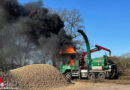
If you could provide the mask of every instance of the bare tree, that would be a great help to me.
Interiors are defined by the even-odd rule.
[[[54,13],[58,13],[64,22],[65,24],[65,29],[67,32],[67,33],[72,35],[73,37],[74,38],[78,38],[76,37],[80,35],[77,33],[78,28],[79,29],[84,29],[83,20],[81,16],[80,11],[76,9],[72,10],[65,9],[61,10],[63,9],[59,9]]]

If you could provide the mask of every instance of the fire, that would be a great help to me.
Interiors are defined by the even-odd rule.
[[[68,59],[69,64],[72,66],[74,66],[74,60],[69,58],[68,56],[66,59],[67,61]]]
[[[76,52],[74,48],[74,46],[72,46],[68,47],[65,51],[59,51],[60,54],[68,54],[66,55],[71,54],[69,55],[73,54],[76,54]],[[71,60],[70,57],[67,57],[66,59],[72,67],[73,65],[74,67],[74,61],[71,57]]]
[[[74,60],[70,60],[70,65],[73,66],[74,66]]]
[[[76,52],[73,46],[68,47],[65,51],[61,51],[58,53],[63,54],[76,54]]]

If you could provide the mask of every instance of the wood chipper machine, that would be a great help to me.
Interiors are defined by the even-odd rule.
[[[94,49],[90,49],[90,46],[89,41],[86,34],[81,30],[78,30],[78,31],[83,37],[85,41],[87,50],[85,51],[87,52],[85,52],[80,55],[80,59],[78,60],[76,60],[72,62],[72,60],[70,60],[70,64],[66,65],[61,65],[60,68],[60,72],[65,75],[68,80],[69,80],[73,77],[83,78],[92,79],[98,78],[99,79],[108,79],[112,78],[111,79],[117,76],[118,75],[117,73],[117,69],[115,64],[110,60],[109,59],[110,55],[111,57],[111,51],[108,49],[98,45],[97,46],[96,44]],[[105,50],[109,52],[109,56],[105,55],[103,57],[97,58],[92,59],[91,57],[91,53],[93,53],[101,50]],[[87,55],[87,59],[86,60],[85,55]],[[71,64],[72,63],[74,64]]]

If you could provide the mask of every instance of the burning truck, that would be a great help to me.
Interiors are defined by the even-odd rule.
[[[60,51],[59,53],[65,55],[63,54],[68,54],[70,58],[67,58],[67,61],[70,63],[67,65],[61,65],[60,68],[60,72],[64,74],[68,80],[71,80],[72,77],[86,78],[91,79],[96,79],[94,78],[103,79],[108,79],[112,78],[111,79],[117,76],[118,76],[116,65],[110,60],[109,59],[110,55],[111,57],[111,51],[109,49],[96,45],[95,47],[97,48],[90,50],[90,45],[88,39],[86,35],[82,30],[78,30],[78,32],[82,35],[84,39],[86,44],[87,50],[86,50],[87,52],[82,53],[79,60],[74,60],[75,55],[76,57],[76,52],[74,48],[73,46],[72,48],[72,46],[68,48],[64,51]],[[91,57],[91,53],[96,52],[101,50],[105,50],[109,52],[109,56],[105,55],[104,56],[100,58],[96,58],[92,59]],[[85,55],[87,55],[87,60],[85,60]]]

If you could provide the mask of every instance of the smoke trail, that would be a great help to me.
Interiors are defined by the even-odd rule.
[[[50,14],[48,10],[48,9],[43,7],[41,2],[34,2],[23,5],[21,5],[16,1],[18,0],[0,0],[0,29],[2,30],[3,27],[7,26],[13,26],[14,30],[16,30],[17,33],[22,36],[26,36],[28,41],[34,43],[41,51],[47,55],[49,55],[52,60],[54,59],[57,60],[60,58],[59,51],[64,49],[71,45],[73,45],[72,37],[66,34],[65,30],[64,29],[64,23],[61,19],[57,14]]]

